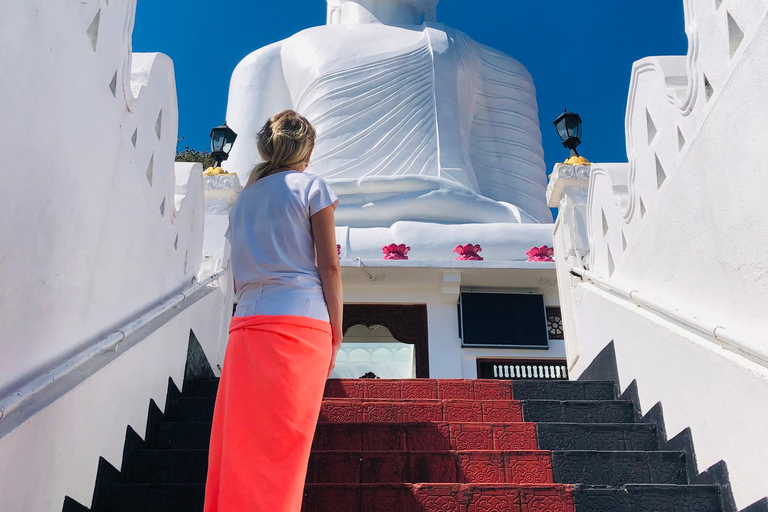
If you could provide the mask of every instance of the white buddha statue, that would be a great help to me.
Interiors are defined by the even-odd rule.
[[[515,249],[552,241],[547,228],[532,226],[553,220],[545,198],[546,177],[533,81],[524,66],[505,54],[479,44],[462,33],[434,22],[438,0],[328,0],[328,25],[312,28],[250,54],[236,69],[232,79],[227,116],[228,124],[240,135],[225,166],[245,180],[258,159],[255,135],[269,116],[283,109],[293,109],[310,119],[319,135],[308,171],[326,178],[341,198],[336,220],[347,255],[371,256],[369,252],[393,241],[408,243],[409,232],[421,236],[434,224],[447,244],[476,242],[466,239],[469,233],[485,233],[500,244],[499,228]],[[435,247],[421,255],[426,258],[437,254]],[[420,255],[415,245],[411,255]]]

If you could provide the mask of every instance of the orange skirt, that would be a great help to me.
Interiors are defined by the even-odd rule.
[[[215,406],[209,456],[209,463],[204,512],[300,512],[309,457],[332,353],[331,329],[329,323],[308,317],[259,315],[233,318]]]

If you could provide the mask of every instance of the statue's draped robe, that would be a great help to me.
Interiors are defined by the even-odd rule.
[[[389,176],[427,176],[447,179],[489,199],[514,204],[539,222],[551,222],[551,214],[545,202],[546,177],[534,84],[525,67],[509,56],[479,44],[461,32],[449,28],[433,26],[409,29],[377,25],[335,25],[306,30],[279,44],[280,69],[272,72],[286,83],[290,105],[282,97],[271,110],[291,107],[307,117],[318,130],[318,140],[309,171],[330,180]],[[230,112],[238,108],[230,102]]]
[[[327,178],[359,178],[367,176],[391,176],[412,174],[435,176],[439,175],[437,128],[433,87],[433,77],[431,53],[428,46],[420,46],[397,56],[374,60],[370,63],[345,70],[323,74],[309,85],[296,106],[318,129],[318,140],[312,162],[313,171]]]

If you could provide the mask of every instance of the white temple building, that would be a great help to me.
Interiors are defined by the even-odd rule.
[[[310,28],[252,53],[233,70],[226,123],[240,135],[224,167],[233,174],[204,177],[202,165],[174,163],[179,118],[173,62],[163,54],[134,54],[130,45],[137,0],[27,1],[0,6],[0,107],[5,155],[23,155],[0,192],[5,215],[0,238],[0,511],[61,511],[65,495],[82,504],[91,504],[100,458],[120,469],[127,431],[145,432],[148,402],[165,403],[170,380],[182,383],[188,359],[221,370],[233,307],[233,287],[225,238],[228,208],[256,161],[255,134],[270,115],[289,107],[308,117],[318,129],[317,148],[308,171],[324,177],[338,194],[337,229],[345,297],[345,341],[333,377],[497,379],[611,380],[642,416],[653,419],[669,449],[696,444],[692,481],[721,486],[726,510],[765,511],[768,408],[768,225],[759,191],[768,189],[766,129],[768,110],[768,3],[764,0],[684,0],[688,55],[644,58],[634,65],[626,115],[627,163],[558,164],[547,181],[534,83],[521,63],[439,22],[437,0],[328,0],[327,25]],[[554,247],[553,261],[528,261],[540,246]],[[188,354],[191,338],[203,351]],[[549,207],[560,209],[555,224]]]

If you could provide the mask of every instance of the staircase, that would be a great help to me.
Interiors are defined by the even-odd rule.
[[[498,512],[674,511],[713,512],[722,510],[719,486],[689,485],[685,452],[661,451],[655,425],[636,422],[632,402],[616,400],[613,383],[605,382],[392,379],[328,380],[310,461],[302,511],[307,512]],[[97,512],[193,512],[202,510],[211,422],[218,381],[214,379],[186,380],[182,394],[171,382],[164,416],[158,411],[151,415],[145,442],[129,429],[122,470],[101,468],[92,509]],[[87,509],[68,498],[64,512]]]

